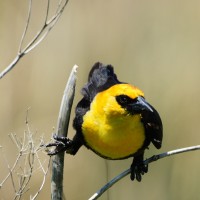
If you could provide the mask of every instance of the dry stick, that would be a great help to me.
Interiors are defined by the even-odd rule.
[[[46,179],[46,177],[48,173],[50,167],[50,163],[51,159],[49,159],[48,166],[46,171],[45,172],[42,165],[40,162],[41,167],[43,170],[43,172],[44,174],[42,183],[39,189],[33,197],[30,197],[30,200],[35,200],[38,196],[39,194],[42,190],[44,186]],[[38,159],[39,161],[39,158]]]
[[[71,109],[73,101],[75,90],[76,78],[75,73],[76,75],[77,66],[75,65],[72,70],[65,89],[62,100],[58,119],[57,130],[57,134],[60,136],[67,137],[68,126],[70,117]],[[51,188],[51,199],[54,200],[60,200],[62,199],[63,191],[63,178],[64,158],[64,152],[60,152],[60,153],[54,156],[52,160],[52,169]]]
[[[58,9],[56,11],[55,15],[48,21],[47,22],[49,12],[50,0],[48,0],[48,2],[45,20],[43,27],[41,29],[33,38],[25,47],[26,48],[22,49],[22,45],[26,36],[28,28],[29,28],[29,24],[31,16],[32,6],[32,0],[30,0],[29,3],[28,15],[24,32],[23,32],[17,56],[14,59],[1,73],[0,71],[0,79],[4,77],[8,72],[12,70],[21,59],[22,57],[31,51],[38,45],[39,45],[48,34],[57,22],[60,17],[62,14],[69,0],[65,0],[64,2],[61,0],[58,5]],[[62,3],[62,7],[61,5]]]
[[[4,183],[9,179],[7,178],[11,177],[12,182],[13,181],[12,176],[12,174],[16,167],[19,162],[22,155],[22,154],[23,153],[19,152],[15,161],[11,169],[10,167],[7,160],[6,155],[5,156],[3,152],[3,154],[5,163],[7,163],[7,165],[9,172],[6,176],[0,183],[0,189],[2,187]]]
[[[146,165],[150,163],[169,156],[181,153],[197,150],[200,150],[200,145],[195,146],[187,147],[170,151],[166,152],[161,154],[155,155],[143,161],[145,162],[142,162]],[[89,200],[94,200],[98,199],[101,195],[116,183],[123,178],[129,174],[130,174],[130,169],[127,169],[127,170],[123,172],[114,178],[99,190],[91,197],[90,196]]]

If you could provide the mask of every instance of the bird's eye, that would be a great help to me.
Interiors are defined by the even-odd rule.
[[[126,95],[120,95],[116,97],[117,102],[121,105],[126,105],[132,103],[133,103],[133,99],[132,99]]]

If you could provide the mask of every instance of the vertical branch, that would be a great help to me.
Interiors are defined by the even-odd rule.
[[[60,109],[57,126],[57,134],[60,136],[66,137],[67,136],[68,126],[70,118],[71,109],[74,97],[75,90],[76,78],[75,73],[76,75],[77,66],[75,65],[72,70],[65,89],[62,100],[61,104]],[[59,154],[55,155],[52,161],[52,169],[51,188],[51,199],[54,200],[61,200],[63,195],[63,178],[64,158],[64,152],[60,152]]]

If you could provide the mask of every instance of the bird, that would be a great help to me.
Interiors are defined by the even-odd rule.
[[[62,151],[75,156],[81,146],[84,146],[91,150],[102,158],[112,160],[120,160],[132,157],[134,158],[130,167],[130,179],[133,180],[141,181],[143,175],[148,172],[148,165],[143,163],[145,151],[151,143],[158,149],[161,148],[163,136],[163,125],[159,114],[152,105],[149,104],[145,99],[143,91],[135,86],[128,83],[119,81],[112,65],[105,65],[97,61],[90,70],[88,77],[88,82],[83,87],[81,91],[83,97],[78,103],[75,109],[75,117],[73,121],[73,126],[76,132],[72,140],[71,139],[54,134],[55,143],[49,143],[46,147],[56,146],[55,150],[49,152],[50,157]]]

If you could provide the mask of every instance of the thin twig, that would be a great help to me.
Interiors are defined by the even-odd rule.
[[[166,157],[171,156],[173,155],[182,153],[191,151],[200,150],[200,145],[196,145],[196,146],[187,147],[170,151],[156,155],[153,156],[143,161],[144,164],[146,165],[150,163]],[[99,190],[91,197],[90,196],[89,200],[94,200],[98,199],[101,195],[116,183],[120,180],[126,176],[131,173],[130,169],[127,169],[127,170],[123,172],[114,178]]]
[[[21,141],[20,143],[18,139],[16,139],[16,134],[10,133],[12,134],[8,134],[8,136],[9,136],[11,140],[18,149],[19,151],[21,148]]]
[[[47,5],[47,9],[45,19],[45,24],[47,24],[48,17],[49,15],[50,1],[51,0],[48,0]]]
[[[67,134],[70,116],[75,90],[76,78],[76,74],[77,66],[75,65],[72,70],[65,89],[62,100],[61,104],[60,109],[57,126],[57,134],[60,136],[67,137]],[[60,152],[62,153],[56,154],[52,160],[52,168],[51,187],[51,199],[54,200],[61,200],[63,195],[63,178],[64,158],[64,152]]]
[[[4,154],[4,160],[6,161],[7,167],[9,171],[9,175],[11,179],[12,185],[14,189],[15,193],[16,192],[15,183],[13,178],[13,174],[14,168],[11,169],[11,168],[6,157],[5,156]],[[4,180],[6,180],[5,178]],[[2,185],[2,184],[1,183],[1,185]]]
[[[30,21],[32,10],[32,0],[29,0],[29,4],[28,15],[26,22],[25,28],[19,45],[19,49],[17,55],[14,59],[0,74],[0,79],[4,77],[7,73],[13,69],[23,56],[27,54],[31,51],[43,41],[51,30],[55,25],[58,20],[62,14],[69,0],[65,0],[63,4],[62,4],[63,1],[61,0],[58,4],[58,5],[57,9],[55,13],[49,21],[47,21],[48,19],[50,3],[50,0],[48,0],[47,8],[45,17],[45,21],[41,29],[23,49],[22,48],[28,29],[30,25]]]
[[[17,156],[17,157],[11,169],[9,169],[9,172],[3,180],[1,181],[0,186],[1,188],[3,185],[11,175],[11,172],[12,174],[17,165],[20,159],[21,155],[20,152]],[[5,162],[7,162],[7,160],[4,154],[3,154]]]
[[[11,134],[9,135],[12,141],[17,148],[17,157],[14,163],[15,164],[10,165],[8,161],[6,156],[3,151],[3,148],[1,148],[2,152],[1,153],[4,159],[4,163],[6,164],[8,171],[8,173],[2,181],[1,179],[0,186],[0,190],[3,186],[8,180],[9,178],[11,181],[12,187],[14,191],[14,195],[12,199],[17,200],[18,200],[22,199],[24,195],[30,188],[30,182],[32,178],[35,171],[35,170],[36,162],[39,164],[39,168],[37,170],[41,171],[43,173],[43,177],[42,182],[40,186],[32,199],[36,199],[40,193],[45,183],[47,174],[49,170],[49,163],[47,170],[43,167],[45,163],[41,161],[38,153],[41,152],[42,148],[41,149],[41,144],[44,143],[42,139],[39,140],[39,144],[35,140],[35,136],[34,132],[31,131],[28,121],[28,108],[27,112],[26,117],[25,123],[26,121],[26,130],[24,131],[24,135],[21,139],[15,134]],[[49,161],[50,163],[50,158]]]
[[[20,59],[23,55],[24,54],[21,54],[17,55],[13,61],[0,73],[0,79],[4,77],[7,73],[13,69],[19,61]]]
[[[68,0],[66,0],[64,4],[59,11],[60,12],[55,13],[55,15],[47,22],[46,20],[48,16],[47,16],[49,12],[49,7],[50,5],[48,4],[46,13],[45,22],[42,28],[28,44],[24,49],[22,52],[25,54],[26,54],[36,47],[47,35],[53,27],[57,21],[60,17],[64,10],[64,9],[68,2]]]
[[[22,46],[27,32],[30,22],[32,7],[32,0],[30,0],[29,3],[28,15],[27,20],[24,31],[22,35],[21,40],[19,47],[19,50],[18,51],[20,55],[22,51]]]
[[[50,167],[51,159],[50,157],[49,159],[48,166],[46,171],[43,171],[44,174],[43,179],[43,180],[39,189],[33,197],[30,197],[31,200],[35,200],[38,196],[39,194],[42,190],[46,181],[46,177],[48,173]],[[43,168],[42,164],[41,167]]]
[[[35,159],[34,148],[33,139],[31,131],[30,131],[28,123],[26,123],[28,132],[25,131],[27,136],[27,141],[25,136],[24,138],[22,147],[22,151],[25,152],[27,149],[28,153],[26,157],[25,156],[25,161],[24,168],[23,172],[21,176],[23,181],[19,184],[19,188],[17,193],[16,191],[16,198],[20,199],[25,192],[28,192],[26,191],[30,189],[27,187],[31,179],[33,171],[34,163]],[[29,148],[25,148],[25,143],[27,143],[27,147]],[[28,117],[27,115],[26,118]]]

